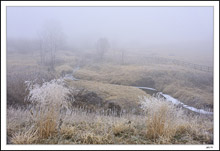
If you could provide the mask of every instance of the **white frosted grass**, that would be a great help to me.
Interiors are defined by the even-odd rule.
[[[55,104],[59,105],[66,106],[67,102],[66,101],[66,97],[70,92],[70,91],[66,86],[65,88],[63,79],[55,79],[48,82],[45,82],[41,85],[37,84],[33,84],[33,82],[31,81],[26,81],[27,90],[29,90],[29,93],[26,99],[31,102],[34,103],[36,102],[38,105],[43,106],[50,106]]]
[[[161,103],[158,98],[152,97],[147,97],[145,96],[141,97],[139,96],[140,103],[140,107],[143,111],[148,112],[152,112],[155,110],[153,109],[158,109],[161,105]]]
[[[53,105],[55,104],[68,108],[68,104],[66,100],[69,93],[70,95],[71,91],[71,90],[65,86],[64,80],[67,79],[74,80],[78,80],[73,75],[73,73],[80,69],[80,67],[78,66],[74,69],[72,74],[67,74],[65,76],[58,79],[54,79],[48,82],[45,82],[41,85],[35,83],[36,79],[32,81],[25,81],[26,88],[26,92],[28,89],[29,93],[25,99],[33,103],[36,103],[41,106],[49,105]]]

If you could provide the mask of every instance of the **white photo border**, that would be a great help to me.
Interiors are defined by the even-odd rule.
[[[219,150],[219,2],[217,1],[1,1],[1,149],[6,150],[101,150],[149,150],[179,150],[177,149],[186,150],[208,150],[212,149]],[[213,145],[7,145],[6,142],[6,7],[9,6],[77,6],[125,6],[159,6],[205,6],[209,6],[214,7],[214,140]]]

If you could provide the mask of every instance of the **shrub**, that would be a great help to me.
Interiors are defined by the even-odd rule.
[[[155,141],[160,141],[161,139],[163,143],[170,142],[170,141],[175,135],[177,131],[180,131],[180,129],[185,129],[183,128],[187,125],[187,121],[184,120],[183,111],[179,109],[177,109],[174,105],[167,102],[161,98],[148,98],[144,97],[141,105],[142,109],[146,112],[147,119],[146,128],[146,137]]]
[[[38,134],[40,138],[47,138],[57,131],[60,127],[62,122],[62,118],[61,116],[63,111],[65,112],[69,107],[67,99],[68,94],[70,93],[70,89],[66,87],[65,88],[64,81],[60,79],[56,80],[51,80],[50,82],[46,82],[41,85],[37,84],[32,84],[34,83],[30,81],[26,81],[27,89],[29,92],[28,97],[27,95],[26,100],[32,103],[33,105],[31,108],[31,114],[33,115],[33,119],[38,129]]]

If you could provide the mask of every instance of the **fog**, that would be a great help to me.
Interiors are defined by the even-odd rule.
[[[211,149],[213,141],[214,86],[213,50],[213,7],[13,7],[9,6],[7,10],[6,77],[4,81],[6,90],[4,94],[7,116],[7,126],[5,135],[7,139],[7,144],[148,144],[208,144]]]
[[[176,54],[186,53],[187,55],[192,54],[198,54],[208,55],[212,60],[213,52],[213,7],[7,7],[7,39],[37,39],[46,26],[59,26],[59,30],[63,33],[63,38],[66,46],[73,48],[84,48],[88,49],[94,47],[95,43],[100,37],[104,37],[108,39],[112,48],[121,48],[130,49],[136,51],[140,50],[145,51],[149,50],[161,53],[169,51]]]

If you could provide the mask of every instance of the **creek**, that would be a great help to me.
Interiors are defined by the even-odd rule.
[[[202,109],[198,109],[194,107],[187,105],[183,103],[179,100],[167,94],[164,94],[164,93],[157,90],[153,88],[147,87],[139,87],[135,86],[135,87],[140,89],[153,96],[158,96],[163,98],[167,101],[172,102],[174,104],[184,108],[200,114],[214,115],[213,114],[213,112],[206,111]],[[74,74],[75,72],[81,68],[78,66],[75,68],[74,68],[72,73],[68,74],[67,74],[62,78],[66,79],[75,80],[80,80],[76,78],[75,79]]]

